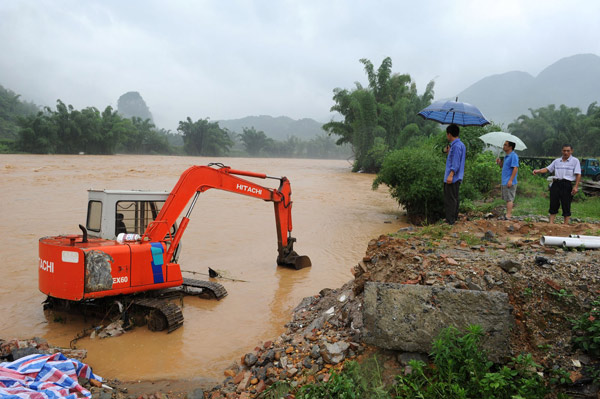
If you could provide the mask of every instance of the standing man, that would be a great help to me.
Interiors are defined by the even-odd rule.
[[[463,179],[466,153],[466,148],[459,138],[459,128],[457,124],[452,124],[447,127],[446,132],[447,139],[450,143],[450,147],[447,158],[444,179],[444,203],[446,222],[452,226],[458,217],[459,201],[459,191],[460,185]]]
[[[515,142],[506,141],[503,146],[503,149],[506,155],[503,161],[498,159],[497,162],[502,168],[501,181],[501,191],[502,199],[506,201],[506,215],[503,219],[512,219],[512,212],[517,186],[517,179],[519,164],[519,160],[518,155],[514,152],[515,146]]]
[[[567,144],[562,146],[562,157],[554,160],[548,167],[540,169],[533,170],[534,175],[547,172],[554,173],[553,181],[550,188],[550,202],[549,215],[550,223],[554,223],[555,217],[561,205],[565,224],[568,224],[571,214],[570,208],[572,199],[577,192],[581,177],[581,169],[579,160],[572,156],[572,146]]]

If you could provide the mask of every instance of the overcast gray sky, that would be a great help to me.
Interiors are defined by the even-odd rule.
[[[158,126],[175,131],[179,121],[187,118],[233,119],[251,115],[287,116],[297,119],[306,117],[325,122],[331,118],[332,90],[337,87],[352,89],[356,81],[367,84],[360,58],[368,58],[377,68],[385,57],[392,57],[394,73],[409,73],[421,93],[429,80],[435,80],[436,98],[452,97],[485,76],[516,70],[524,71],[536,76],[542,69],[561,58],[581,53],[600,53],[600,0],[416,0],[412,1],[308,0],[284,1],[217,0],[213,1],[69,0],[0,0],[0,84],[30,101],[54,108],[57,98],[78,109],[94,106],[102,110],[108,105],[115,107],[119,96],[129,91],[138,91],[147,103]]]

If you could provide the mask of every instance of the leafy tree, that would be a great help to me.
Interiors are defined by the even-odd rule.
[[[24,117],[34,115],[39,112],[39,107],[32,103],[20,101],[20,96],[12,91],[7,89],[0,85],[0,138],[4,138],[14,140],[17,138],[19,129],[18,119]]]
[[[52,121],[46,112],[40,111],[37,116],[23,119],[19,121],[20,129],[18,138],[15,143],[16,150],[20,151],[37,154],[57,153],[57,147],[58,137],[57,126]]]
[[[233,143],[226,130],[220,128],[217,122],[209,122],[208,118],[193,122],[189,116],[185,121],[180,121],[179,126],[177,130],[184,135],[184,150],[190,155],[210,156],[226,154],[229,150]]]
[[[347,156],[346,150],[347,150],[346,146],[341,147],[336,145],[335,141],[330,137],[326,135],[318,135],[318,136],[308,141],[304,146],[306,151],[303,155],[309,158],[318,158],[322,159],[331,158],[346,158]]]
[[[262,150],[266,148],[270,143],[273,139],[268,138],[263,131],[258,131],[253,127],[249,128],[243,127],[243,133],[239,136],[248,154],[252,156],[256,156],[260,154]]]
[[[110,106],[107,106],[101,115],[102,122],[101,133],[97,144],[102,154],[113,154],[116,150],[128,136],[134,134],[134,127],[131,121],[120,116],[119,113]]]
[[[595,101],[588,108],[584,119],[582,123],[582,135],[576,144],[578,149],[579,147],[583,153],[584,150],[586,155],[595,156],[600,155],[600,108]]]
[[[277,157],[292,157],[301,152],[303,147],[302,141],[295,136],[291,136],[285,141],[271,141],[267,144],[265,152]]]
[[[392,62],[389,57],[384,59],[377,72],[369,60],[361,58],[360,62],[364,65],[369,84],[366,88],[356,82],[356,89],[351,90],[335,88],[333,99],[336,104],[330,109],[344,116],[342,121],[331,121],[322,127],[329,133],[341,136],[337,141],[338,145],[350,143],[355,156],[354,171],[376,172],[381,164],[383,156],[387,151],[404,147],[415,137],[427,137],[437,131],[436,125],[417,116],[418,111],[430,104],[433,94],[434,82],[428,84],[424,94],[419,96],[416,89],[416,84],[412,82],[409,75],[392,74]]]
[[[531,116],[522,115],[514,122],[509,125],[509,130],[523,140],[528,147],[523,154],[533,156],[558,156],[564,144],[570,144],[577,148],[588,148],[589,144],[593,142],[592,146],[600,142],[599,138],[594,139],[586,134],[586,125],[593,128],[599,126],[592,123],[586,123],[586,116],[581,114],[580,108],[573,108],[562,105],[557,109],[554,104],[534,110],[530,109]],[[588,111],[592,119],[595,112],[593,104]],[[580,139],[586,137],[592,138],[591,142],[586,142]]]

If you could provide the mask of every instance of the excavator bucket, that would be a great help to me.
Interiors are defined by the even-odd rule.
[[[312,266],[311,259],[307,256],[299,255],[293,248],[293,244],[295,243],[296,239],[292,237],[288,237],[287,244],[286,246],[282,246],[280,241],[279,244],[277,262],[278,265],[283,266],[292,267],[298,270],[308,267]]]
[[[278,265],[283,266],[292,267],[298,270],[308,267],[311,267],[312,264],[310,259],[308,256],[298,255],[295,251],[291,251],[290,253],[285,256],[279,256],[277,260]]]

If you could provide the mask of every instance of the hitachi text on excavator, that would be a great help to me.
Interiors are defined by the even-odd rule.
[[[292,236],[292,215],[291,187],[288,178],[232,169],[222,164],[213,163],[206,166],[192,166],[183,173],[171,193],[163,192],[109,190],[89,190],[86,226],[79,224],[82,234],[43,237],[39,241],[39,290],[48,296],[46,307],[73,308],[103,312],[109,309],[118,309],[122,316],[130,316],[134,324],[147,323],[149,329],[156,331],[166,330],[173,331],[183,324],[183,315],[178,306],[166,299],[171,291],[220,299],[227,295],[225,288],[217,282],[183,278],[178,259],[181,239],[199,195],[210,189],[218,189],[273,202],[277,234],[277,264],[298,269],[312,266],[308,256],[297,255],[292,246],[296,240]],[[277,179],[280,183],[277,189],[264,187],[238,176],[265,179]],[[188,204],[186,215],[177,222]]]

